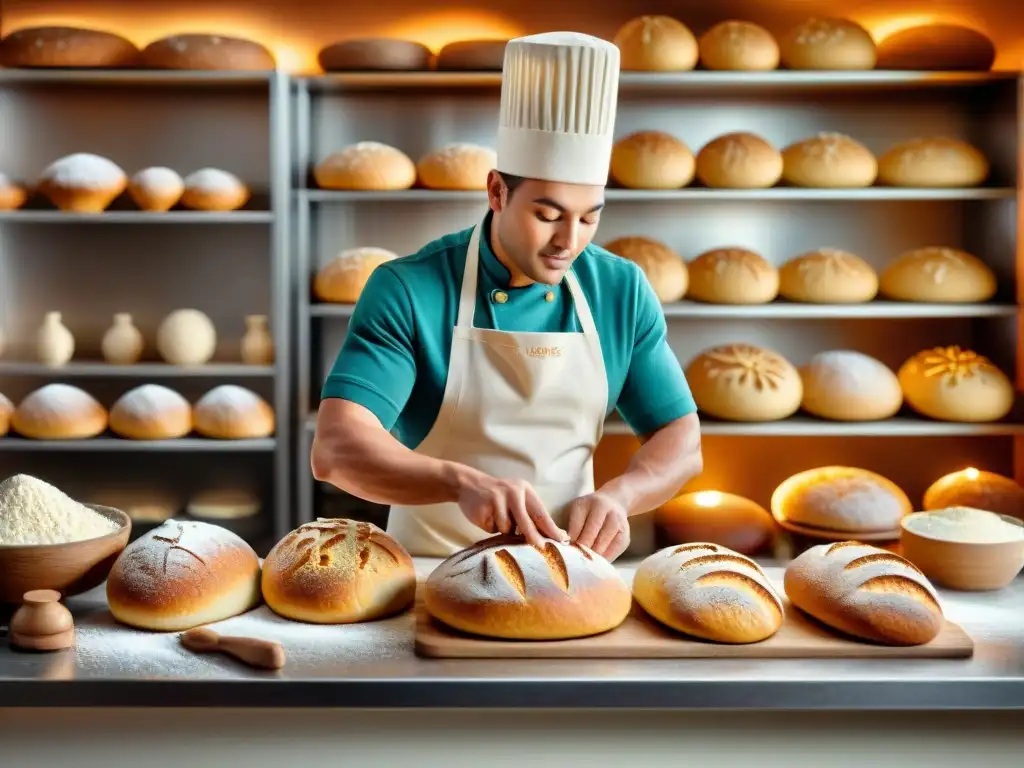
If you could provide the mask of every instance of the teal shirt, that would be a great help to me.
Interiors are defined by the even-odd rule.
[[[406,446],[413,449],[425,438],[439,413],[444,391],[471,228],[434,240],[416,254],[385,263],[373,271],[354,310],[344,344],[322,388],[322,398],[342,398],[366,407]],[[650,434],[672,421],[697,410],[680,365],[666,338],[666,325],[661,306],[642,270],[635,264],[590,244],[571,266],[591,307],[603,352],[608,391],[607,416],[615,409],[637,434]],[[480,264],[474,326],[498,331],[581,332],[572,299],[564,281],[557,286],[537,284],[509,289],[510,274],[491,251],[488,234],[490,215],[480,239]],[[492,295],[499,289],[509,294],[506,303],[496,303]],[[556,296],[550,303],[544,296],[551,290]]]

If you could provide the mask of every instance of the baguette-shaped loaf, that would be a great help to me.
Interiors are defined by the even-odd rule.
[[[784,589],[793,605],[824,624],[853,636],[885,645],[917,645],[929,642],[938,635],[944,624],[944,618],[937,594],[925,576],[909,561],[889,551],[851,541],[813,546],[791,561],[784,573]]]
[[[782,601],[759,566],[752,560],[724,547],[709,543],[692,543],[661,549],[645,559],[634,574],[633,592],[638,604],[657,621],[685,634],[718,643],[749,643],[762,641],[776,633],[782,624],[784,612]]]
[[[424,603],[428,613],[441,622],[461,631],[494,638],[529,640],[554,640],[595,635],[618,627],[629,613],[632,600],[629,588],[611,563],[584,546],[547,541],[541,548],[526,544],[522,537],[499,535],[456,553],[440,564],[429,576],[424,588]]]

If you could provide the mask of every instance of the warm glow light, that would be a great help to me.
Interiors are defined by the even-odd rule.
[[[413,40],[422,43],[436,53],[446,44],[462,40],[505,40],[523,35],[524,31],[520,26],[498,14],[478,10],[466,11],[444,11],[419,14],[404,17],[387,26],[380,31],[381,35]]]
[[[931,14],[915,14],[917,15],[886,16],[870,21],[860,20],[861,24],[869,31],[877,43],[898,32],[914,27],[939,23],[955,23],[948,20],[939,18]]]
[[[979,478],[980,474],[979,470],[972,468],[966,468],[963,472],[966,478],[971,481],[977,480]]]
[[[704,508],[719,506],[723,499],[723,493],[716,491],[703,491],[697,492],[694,496],[694,500],[697,505]]]

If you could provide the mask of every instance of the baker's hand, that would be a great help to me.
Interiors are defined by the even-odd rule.
[[[472,523],[487,532],[509,534],[518,530],[530,545],[543,546],[545,538],[568,542],[568,535],[556,525],[539,497],[529,483],[516,479],[496,479],[480,472],[460,493],[458,504],[463,514]]]
[[[596,492],[576,499],[568,505],[568,532],[572,541],[587,547],[611,562],[625,551],[630,541],[630,530],[627,512],[623,506],[606,494]]]

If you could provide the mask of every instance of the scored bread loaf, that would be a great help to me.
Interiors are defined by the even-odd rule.
[[[0,66],[15,68],[119,68],[135,65],[140,52],[135,45],[121,36],[101,30],[58,26],[25,28],[11,33],[0,41]]]
[[[889,551],[851,541],[813,546],[791,561],[784,572],[784,591],[794,606],[824,624],[852,636],[880,644],[904,646],[928,643],[938,635],[945,622],[938,596],[927,578],[909,561]]]
[[[879,290],[882,295],[895,300],[944,303],[949,302],[985,302],[992,298],[998,289],[995,273],[985,262],[971,254],[959,249],[944,247],[926,247],[904,252],[888,264],[879,277]]]
[[[904,362],[897,374],[907,404],[918,413],[929,418],[947,421],[973,423],[998,421],[1008,415],[1013,408],[1015,397],[1015,388],[1010,378],[986,357],[975,352],[954,345],[923,350]]]
[[[756,422],[780,420],[791,416],[799,409],[802,396],[802,385],[798,371],[789,361],[774,351],[747,344],[729,344],[706,350],[691,361],[685,372],[694,400],[701,411],[716,418],[735,421]]]
[[[417,177],[416,165],[407,155],[397,148],[376,141],[363,141],[348,146],[328,156],[315,167],[313,173],[317,185],[324,189],[347,190],[392,191],[408,189],[415,184]]]
[[[771,507],[776,519],[827,531],[839,531],[855,535],[859,533],[893,531],[899,529],[901,518],[914,511],[909,498],[896,484],[881,475],[862,468],[841,466],[823,466],[795,474],[783,481],[772,494]]]
[[[21,400],[11,417],[11,428],[22,437],[45,440],[82,439],[94,437],[106,430],[108,423],[108,414],[105,408],[87,392],[71,385],[54,382],[38,388]]]
[[[234,384],[225,384],[212,388],[196,402],[193,409],[193,419],[196,432],[205,437],[217,439],[249,439],[266,437],[272,434],[275,428],[275,414],[272,407],[255,392]]]
[[[654,239],[642,236],[630,236],[616,239],[604,245],[605,249],[612,253],[635,263],[641,268],[661,303],[669,303],[681,300],[687,291],[688,283],[688,275],[686,263],[678,254],[666,245]]]
[[[878,162],[874,155],[866,146],[847,135],[834,132],[821,132],[814,136],[791,144],[782,151],[783,165],[782,178],[790,185],[808,188],[862,188],[870,186],[874,183],[878,174]]]
[[[780,51],[776,40],[768,30],[752,22],[736,20],[728,20],[716,24],[700,36],[698,43],[700,62],[707,70],[760,71],[773,70],[777,68],[780,58]]]
[[[761,304],[773,301],[778,296],[779,282],[779,272],[773,265],[757,253],[743,248],[729,247],[714,249],[701,254],[687,265],[689,280],[687,299],[709,303],[738,305]]]
[[[415,599],[416,575],[412,558],[400,543],[372,523],[342,519],[321,519],[302,525],[278,542],[268,554],[263,564],[262,589],[265,601],[274,612],[286,618],[309,623],[326,624],[356,623],[390,616],[405,610]]]
[[[692,543],[663,548],[642,561],[634,575],[633,594],[638,604],[657,621],[685,634],[714,642],[735,644],[759,642],[775,634],[782,625],[784,610],[782,601],[759,566],[748,558],[724,547],[709,543]]]
[[[681,141],[668,133],[657,131],[639,131],[626,136],[614,143],[610,163],[610,175],[622,187],[637,189],[676,189],[686,186],[692,181],[695,170],[695,159],[688,147]]]
[[[821,248],[797,256],[784,263],[779,271],[779,294],[790,301],[812,303],[839,304],[861,303],[873,300],[878,293],[878,277],[874,269],[863,259],[849,252],[834,248]]]
[[[314,279],[313,290],[316,297],[323,302],[355,304],[373,271],[382,264],[397,258],[397,254],[383,248],[371,247],[360,247],[342,251],[318,271]]]
[[[109,423],[111,431],[124,438],[140,440],[159,440],[183,437],[192,431],[192,409],[190,403],[179,393],[165,386],[149,383],[134,388],[123,394],[110,408]]]
[[[732,132],[713,139],[700,150],[695,160],[695,174],[704,185],[711,188],[747,189],[770,188],[780,180],[783,170],[783,159],[781,153],[765,139],[751,132]]]
[[[452,143],[425,155],[417,165],[418,180],[424,187],[441,190],[483,190],[487,188],[488,173],[497,165],[497,155],[493,149],[469,143]]]
[[[780,40],[780,56],[785,68],[796,70],[869,70],[875,67],[877,59],[876,45],[870,33],[863,27],[852,20],[832,17],[812,17],[788,31]]]
[[[615,628],[625,620],[632,603],[630,590],[612,564],[585,546],[548,541],[541,548],[526,544],[522,537],[499,535],[484,540],[449,557],[430,574],[424,588],[424,603],[429,614],[439,621],[458,630],[486,637],[531,640],[555,640],[595,635]]]
[[[620,51],[620,66],[623,71],[680,71],[691,70],[697,65],[699,50],[697,39],[685,24],[672,17],[663,15],[643,15],[627,21],[614,35],[613,41]]]

